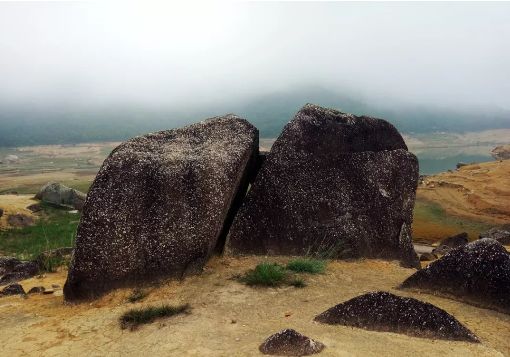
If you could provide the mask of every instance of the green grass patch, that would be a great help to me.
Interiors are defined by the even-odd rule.
[[[184,313],[189,313],[190,307],[187,303],[183,305],[173,306],[169,305],[155,306],[151,306],[142,308],[134,309],[129,310],[120,317],[120,325],[122,329],[130,328],[131,330],[136,329],[139,325],[151,323],[157,319],[173,316]]]
[[[135,289],[134,289],[130,295],[129,295],[127,300],[132,303],[143,300],[148,294],[144,291],[141,289],[137,289],[139,288]]]
[[[62,247],[68,247],[73,246],[77,228],[80,218],[79,214],[70,214],[67,210],[58,208],[41,202],[42,216],[34,225],[21,228],[12,228],[0,231],[0,252],[5,255],[14,256],[26,260],[32,260],[45,251]],[[50,270],[59,262],[51,261],[48,267]]]
[[[326,261],[317,259],[299,258],[293,260],[288,263],[286,267],[287,269],[297,273],[306,273],[315,274],[324,273],[326,266]]]
[[[289,285],[293,286],[297,288],[303,288],[307,286],[307,285],[303,279],[301,278],[293,278],[289,283]]]
[[[281,285],[284,281],[287,276],[287,274],[284,267],[278,264],[274,263],[261,263],[256,266],[255,269],[248,271],[244,276],[240,278],[240,281],[250,286],[268,286],[273,287]]]

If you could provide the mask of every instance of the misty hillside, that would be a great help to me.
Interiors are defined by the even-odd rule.
[[[255,97],[249,100],[211,105],[197,105],[193,107],[177,109],[169,107],[111,106],[90,108],[62,106],[58,108],[51,108],[0,106],[0,147],[43,144],[64,144],[84,142],[124,140],[133,136],[149,132],[177,127],[198,121],[213,116],[231,112],[248,119],[260,130],[261,137],[268,138],[277,137],[283,127],[293,116],[302,105],[309,102],[360,115],[368,115],[387,119],[404,133],[423,133],[439,131],[462,132],[510,127],[510,113],[502,110],[486,109],[469,110],[460,108],[458,110],[408,105],[404,106],[374,105],[355,98],[319,88],[303,88],[292,91],[282,92]]]

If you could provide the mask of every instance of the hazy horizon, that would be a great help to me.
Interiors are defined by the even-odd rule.
[[[10,136],[26,131],[27,125],[62,122],[88,130],[87,123],[94,127],[105,120],[136,127],[125,135],[155,128],[171,127],[210,116],[238,111],[240,115],[258,113],[264,123],[278,122],[262,132],[275,133],[301,105],[311,101],[362,114],[386,117],[404,131],[444,129],[474,130],[510,125],[510,3],[203,3],[177,4],[154,3],[142,4],[75,2],[2,3],[0,8],[0,122]],[[279,101],[280,113],[271,109]],[[0,137],[0,146],[7,140]]]

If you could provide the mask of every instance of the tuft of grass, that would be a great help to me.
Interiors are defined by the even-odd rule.
[[[130,295],[129,295],[127,300],[132,303],[142,300],[148,295],[146,292],[140,289],[136,288],[137,289],[134,289]]]
[[[51,205],[41,202],[41,219],[37,221],[34,225],[21,228],[12,228],[5,230],[0,230],[0,251],[6,255],[15,256],[20,259],[31,260],[35,259],[43,252],[53,249],[73,246],[77,227],[80,218],[79,214],[69,214],[67,210],[55,207]],[[56,261],[48,262],[49,269],[53,269]]]
[[[41,258],[40,265],[40,269],[45,272],[51,273],[56,271],[58,267],[62,266],[67,265],[69,264],[68,260],[63,257],[53,256],[55,257],[48,256],[44,256],[42,260]]]
[[[132,330],[136,329],[139,325],[151,323],[157,319],[167,317],[173,316],[184,313],[188,313],[190,309],[189,303],[183,305],[173,306],[169,305],[155,306],[151,306],[143,308],[129,310],[120,317],[120,325],[122,329],[130,328]]]
[[[255,269],[248,271],[245,275],[240,278],[240,281],[250,286],[278,286],[283,283],[287,276],[287,274],[284,267],[278,264],[274,263],[261,263],[256,266]]]
[[[307,285],[303,279],[299,278],[295,278],[289,282],[289,285],[293,286],[297,288],[303,288],[307,286]]]
[[[315,274],[324,273],[326,266],[326,261],[317,259],[303,258],[299,258],[291,261],[287,264],[287,269],[297,273],[306,273]]]

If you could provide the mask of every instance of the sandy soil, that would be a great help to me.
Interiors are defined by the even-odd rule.
[[[510,222],[510,160],[505,160],[471,165],[462,167],[458,170],[427,177],[424,184],[419,186],[417,194],[418,198],[436,202],[449,213],[455,215],[483,222],[495,224],[502,224]]]
[[[34,195],[0,195],[0,206],[4,211],[3,215],[0,219],[0,229],[8,228],[10,227],[7,222],[7,216],[20,213],[31,217],[35,220],[38,218],[29,210],[26,207],[39,201],[34,199]]]
[[[131,290],[126,289],[118,290],[94,302],[75,305],[64,305],[60,289],[53,295],[30,296],[27,300],[20,297],[5,297],[0,299],[0,343],[3,355],[52,356],[64,355],[117,356],[161,355],[186,356],[259,356],[258,346],[269,335],[284,328],[293,328],[327,345],[321,356],[394,356],[398,355],[485,356],[502,356],[510,354],[510,316],[430,295],[399,291],[394,288],[414,271],[393,263],[378,261],[332,262],[324,275],[306,276],[307,288],[251,288],[232,280],[232,276],[253,267],[264,258],[258,257],[241,258],[213,258],[202,275],[188,278],[181,282],[171,281],[152,288],[149,296],[142,303],[130,304],[125,301]],[[315,315],[336,304],[363,293],[376,290],[385,290],[431,302],[452,314],[481,338],[482,344],[422,339],[391,333],[372,332],[348,327],[322,325],[312,321]],[[123,312],[134,306],[156,305],[163,303],[191,303],[192,314],[163,319],[133,331],[119,329],[118,318]],[[62,271],[42,278],[33,278],[23,282],[25,289],[38,285],[50,286],[56,283],[63,287],[66,272]],[[286,258],[277,258],[282,263]]]

